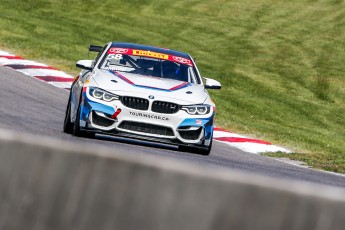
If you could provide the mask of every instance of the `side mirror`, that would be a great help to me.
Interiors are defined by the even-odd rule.
[[[217,81],[213,79],[208,78],[204,78],[206,81],[205,85],[204,85],[206,89],[221,89],[221,85],[220,82]]]
[[[81,60],[76,63],[76,67],[87,70],[91,70],[90,71],[92,70],[92,66],[93,62],[92,60]]]

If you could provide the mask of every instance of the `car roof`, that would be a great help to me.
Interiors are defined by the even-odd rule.
[[[132,49],[147,50],[154,52],[167,54],[170,55],[177,56],[190,59],[190,56],[186,53],[174,50],[163,48],[156,47],[152,46],[136,44],[132,43],[114,42],[113,41],[111,47],[126,48]]]

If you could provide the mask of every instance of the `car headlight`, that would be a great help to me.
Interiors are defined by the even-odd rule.
[[[107,102],[112,102],[110,101],[118,100],[119,98],[119,96],[105,91],[97,88],[90,88],[89,94],[93,97],[97,99],[103,100]]]
[[[182,108],[181,109],[185,111],[189,114],[194,115],[204,115],[209,113],[210,111],[210,105],[189,105],[187,106],[182,106]]]

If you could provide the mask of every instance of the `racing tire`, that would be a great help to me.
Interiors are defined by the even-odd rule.
[[[71,104],[70,100],[71,98],[71,94],[69,97],[67,106],[65,116],[63,128],[63,132],[70,134],[72,134],[73,130],[73,124],[70,120],[71,108]]]
[[[212,140],[211,138],[211,142],[209,146],[201,148],[199,147],[182,146],[179,146],[179,149],[182,151],[190,152],[193,153],[206,156],[210,154],[212,147],[213,138]]]
[[[73,130],[72,134],[75,136],[80,137],[93,138],[95,137],[95,133],[92,133],[84,131],[80,129],[80,119],[81,103],[80,105],[81,100],[82,99],[80,99],[76,116],[75,121],[73,125]]]
[[[210,154],[211,152],[212,147],[213,139],[211,139],[211,142],[209,146],[204,149],[203,149],[200,151],[199,151],[201,155],[205,155],[206,156]]]

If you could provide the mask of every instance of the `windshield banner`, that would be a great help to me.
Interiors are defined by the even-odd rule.
[[[189,59],[177,56],[169,55],[167,54],[154,52],[146,50],[138,50],[134,49],[120,48],[112,47],[108,50],[108,54],[123,54],[137,56],[141,56],[159,59],[168,60],[182,64],[193,66],[193,64],[191,60]]]

